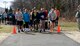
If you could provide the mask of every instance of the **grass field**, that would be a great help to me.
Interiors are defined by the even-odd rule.
[[[14,26],[6,25],[0,25],[0,33],[11,33],[12,31],[12,27]]]
[[[77,23],[75,22],[60,22],[60,23],[62,30],[63,30],[66,31],[64,30],[71,31],[77,31],[78,30]]]

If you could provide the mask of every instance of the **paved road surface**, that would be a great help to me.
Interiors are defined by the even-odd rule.
[[[74,41],[63,34],[54,34],[56,33],[52,34],[47,34],[43,33],[45,34],[41,33],[30,33],[24,34],[26,33],[19,33],[21,34],[12,35],[5,40],[0,44],[0,46],[80,46],[80,44]]]

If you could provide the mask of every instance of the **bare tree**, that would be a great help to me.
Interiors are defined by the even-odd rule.
[[[72,21],[74,19],[74,16],[78,5],[80,4],[80,0],[16,0],[14,1],[12,6],[13,8],[19,8],[22,9],[22,8],[28,8],[28,9],[32,9],[33,7],[36,7],[37,9],[40,9],[41,7],[43,7],[49,10],[52,6],[57,7],[61,12],[62,15],[64,15],[65,18],[68,20],[68,19]],[[72,19],[72,20],[71,20]]]

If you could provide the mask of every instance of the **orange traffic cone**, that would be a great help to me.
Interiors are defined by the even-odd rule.
[[[57,33],[60,33],[61,29],[59,24],[58,26],[57,31]]]
[[[13,29],[12,34],[16,34],[16,27],[14,25]]]

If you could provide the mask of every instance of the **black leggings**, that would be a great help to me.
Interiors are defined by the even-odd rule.
[[[55,21],[55,26],[58,26],[58,22],[59,18],[58,16]]]
[[[29,28],[29,22],[25,22],[24,27],[25,28]]]
[[[34,29],[38,30],[39,21],[41,20],[36,20],[32,23],[34,23]],[[36,26],[37,26],[37,27],[36,28]]]

